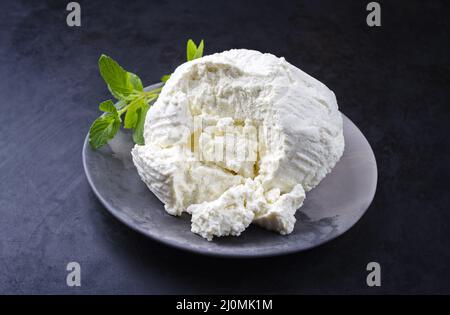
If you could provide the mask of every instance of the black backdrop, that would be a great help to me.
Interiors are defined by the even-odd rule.
[[[82,27],[70,29],[65,23],[67,1],[31,1],[0,1],[0,293],[9,293],[371,293],[450,293],[449,202],[449,149],[450,25],[447,8],[439,1],[381,1],[382,25],[379,29],[366,26],[366,1],[81,1]],[[81,158],[82,143],[91,122],[97,115],[97,104],[108,95],[97,69],[97,59],[102,52],[111,55],[131,71],[138,73],[146,84],[153,83],[184,60],[184,43],[188,37],[206,40],[205,54],[233,48],[251,48],[281,56],[326,84],[336,93],[340,109],[358,125],[373,147],[379,167],[379,182],[374,202],[361,220],[348,232],[332,242],[307,252],[280,257],[251,260],[216,259],[184,253],[152,241],[128,229],[107,213],[90,190],[82,169]],[[82,287],[70,288],[65,285],[66,263],[76,260],[82,265]],[[365,284],[366,263],[376,261],[382,265],[382,287],[369,289]]]

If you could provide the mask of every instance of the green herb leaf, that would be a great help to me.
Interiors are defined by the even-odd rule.
[[[196,52],[193,58],[194,59],[201,58],[203,55],[204,46],[204,42],[202,39],[196,50]]]
[[[105,112],[109,113],[113,113],[117,112],[116,108],[111,100],[109,100],[102,102],[99,106],[99,110]]]
[[[113,138],[119,129],[120,125],[120,119],[116,112],[115,114],[111,113],[106,114],[96,119],[92,125],[89,132],[89,143],[93,149],[97,149],[102,146],[106,144],[109,140]]]
[[[109,89],[115,98],[120,99],[124,99],[135,91],[135,90],[142,91],[142,84],[140,79],[134,74],[126,71],[115,61],[111,58],[105,55],[101,55],[99,62],[99,67],[101,75],[107,84]]]
[[[144,130],[144,125],[147,112],[150,107],[150,106],[146,104],[137,109],[138,119],[133,135],[133,140],[136,144],[143,145],[144,145],[144,138],[143,134]]]
[[[136,74],[129,72],[128,73],[130,80],[130,82],[134,89],[138,91],[143,91],[143,86],[141,80]]]
[[[187,61],[189,61],[193,60],[197,50],[197,46],[192,39],[189,39],[187,42]]]
[[[136,99],[135,101],[131,102],[127,110],[124,121],[124,127],[128,129],[136,128],[134,127],[136,126],[138,119],[138,109],[139,109],[147,104],[146,103],[143,99]]]
[[[166,81],[167,83],[167,81],[170,77],[170,75],[165,75],[161,77],[161,81],[165,83]]]

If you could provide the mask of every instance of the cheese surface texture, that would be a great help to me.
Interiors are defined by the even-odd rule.
[[[163,202],[168,213],[176,215],[186,212],[191,213],[192,231],[209,240],[216,236],[232,235],[237,237],[252,223],[283,234],[291,233],[295,224],[295,212],[302,206],[306,192],[315,187],[332,169],[343,154],[344,144],[342,120],[334,93],[323,84],[281,58],[251,50],[235,49],[193,60],[178,67],[164,86],[159,97],[147,113],[144,130],[145,145],[136,145],[132,151],[133,161],[141,178],[155,195]]]

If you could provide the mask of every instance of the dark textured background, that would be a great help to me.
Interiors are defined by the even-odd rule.
[[[367,1],[185,1],[82,1],[82,28],[69,28],[65,22],[67,1],[0,1],[0,293],[379,293],[450,293],[449,126],[450,51],[449,46],[450,24],[447,9],[437,1],[382,1],[382,27],[374,29],[365,25]],[[97,70],[97,59],[102,52],[111,55],[129,70],[138,73],[146,84],[153,83],[184,60],[184,45],[188,37],[206,40],[206,54],[233,48],[252,48],[281,56],[325,83],[336,93],[341,110],[359,126],[373,147],[379,167],[379,183],[374,202],[359,223],[338,239],[316,249],[287,256],[254,260],[215,259],[182,252],[147,239],[119,223],[98,202],[88,184],[82,168],[81,155],[83,140],[91,122],[98,115],[97,104],[109,96]],[[82,266],[82,288],[70,288],[65,285],[66,263],[77,260]],[[366,263],[376,261],[382,265],[382,288],[370,288],[365,285]]]

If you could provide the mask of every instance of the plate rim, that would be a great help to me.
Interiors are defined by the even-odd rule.
[[[86,152],[91,149],[89,145],[89,133],[86,135],[82,150],[82,160],[83,168],[89,184],[95,195],[108,212],[121,222],[133,230],[142,234],[162,244],[193,253],[216,257],[231,258],[254,258],[278,256],[291,254],[301,252],[320,246],[333,240],[346,233],[359,222],[362,216],[366,213],[373,201],[378,185],[378,168],[376,158],[372,148],[367,139],[361,131],[353,121],[340,111],[342,116],[348,119],[361,134],[369,147],[373,157],[375,165],[375,183],[373,191],[371,192],[370,201],[365,209],[360,214],[354,223],[339,233],[327,239],[322,240],[312,245],[300,248],[296,247],[282,248],[276,251],[258,253],[252,252],[246,252],[232,253],[228,251],[221,252],[219,251],[209,251],[201,248],[188,246],[184,243],[180,243],[161,238],[147,230],[144,229],[129,222],[117,212],[117,210],[108,203],[99,192],[92,178],[87,166],[87,157]],[[150,88],[159,84],[153,84],[145,88]],[[148,193],[152,193],[150,189]]]

